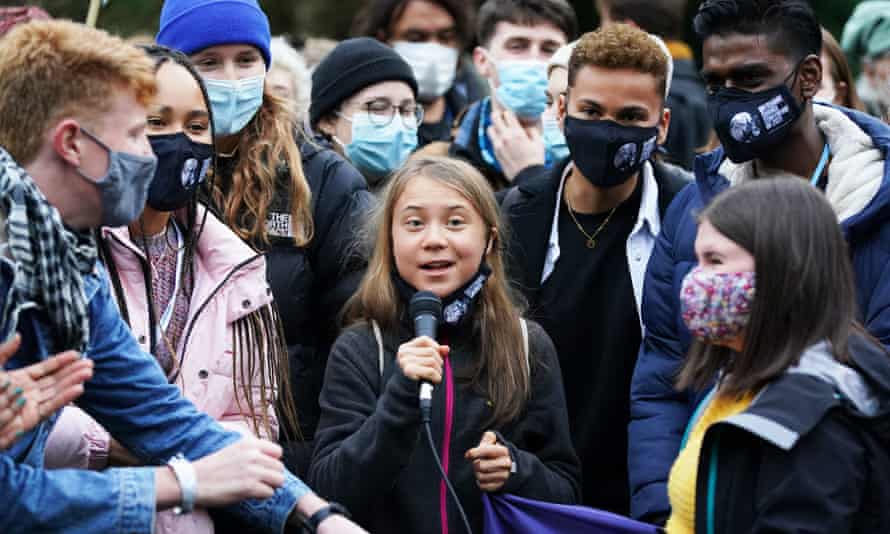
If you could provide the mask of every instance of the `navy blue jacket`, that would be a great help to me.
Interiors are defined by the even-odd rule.
[[[684,429],[702,395],[695,392],[674,390],[674,382],[691,340],[680,314],[678,297],[682,280],[695,264],[694,243],[697,231],[696,214],[719,193],[729,187],[729,181],[718,172],[724,160],[723,150],[719,148],[713,152],[700,156],[695,163],[696,181],[678,194],[666,214],[650,260],[644,286],[642,309],[645,333],[631,386],[631,417],[628,455],[631,492],[631,513],[633,517],[656,522],[665,520],[670,510],[666,485],[669,471],[678,453]],[[887,164],[890,147],[890,127],[862,113],[844,109],[844,113],[870,138],[884,160],[883,178],[873,197],[860,211],[840,222],[849,244],[855,273],[860,319],[869,332],[890,348],[890,202],[890,168]]]

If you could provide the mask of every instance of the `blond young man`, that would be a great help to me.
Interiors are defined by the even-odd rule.
[[[101,225],[121,226],[140,213],[157,164],[145,135],[145,105],[155,92],[154,64],[146,55],[119,39],[75,23],[54,21],[23,24],[0,39],[0,211],[6,222],[0,258],[0,333],[4,339],[20,332],[23,344],[5,367],[11,370],[41,361],[51,351],[78,350],[94,362],[94,376],[77,402],[143,462],[146,467],[107,470],[101,473],[73,470],[45,471],[41,466],[46,440],[57,416],[53,414],[0,455],[0,489],[5,505],[0,514],[0,532],[153,532],[155,511],[178,506],[183,514],[195,507],[230,506],[230,511],[270,531],[281,532],[286,525],[299,525],[302,517],[331,510],[301,482],[283,469],[278,445],[228,432],[193,407],[165,377],[151,356],[142,352],[117,311],[89,231]],[[343,531],[359,532],[342,518]],[[323,524],[328,529],[338,528],[336,521]]]

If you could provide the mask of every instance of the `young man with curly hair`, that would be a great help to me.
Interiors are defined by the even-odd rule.
[[[672,63],[662,41],[629,25],[618,24],[584,35],[578,42],[568,63],[568,90],[560,99],[558,114],[571,156],[545,175],[508,191],[502,208],[513,230],[511,275],[530,303],[530,316],[541,323],[556,345],[562,369],[572,436],[583,467],[582,491],[584,504],[626,515],[629,509],[626,455],[630,381],[641,337],[639,302],[644,271],[667,204],[688,179],[683,170],[654,161],[655,150],[665,137],[671,117],[664,100],[670,85]]]

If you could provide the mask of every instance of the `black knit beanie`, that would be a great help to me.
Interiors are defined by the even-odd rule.
[[[309,111],[311,124],[313,129],[323,117],[336,108],[345,100],[366,87],[383,81],[404,81],[410,86],[415,96],[417,95],[417,85],[411,66],[393,49],[373,38],[361,37],[342,41],[318,64],[312,75],[311,103]]]

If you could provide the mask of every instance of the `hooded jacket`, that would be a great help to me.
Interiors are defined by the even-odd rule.
[[[403,375],[395,357],[400,344],[414,338],[409,322],[405,320],[400,332],[383,332],[383,372],[379,369],[377,341],[368,325],[352,326],[339,337],[332,350],[321,398],[322,412],[310,474],[313,487],[321,495],[346,505],[360,525],[372,532],[425,534],[463,531],[458,512],[441,479],[422,427],[418,399],[419,384]],[[443,373],[443,381],[434,388],[430,431],[442,464],[461,501],[474,532],[482,532],[482,497],[470,463],[463,458],[466,451],[477,446],[486,429],[499,432],[499,441],[508,447],[516,468],[501,491],[529,498],[572,505],[579,500],[579,465],[570,439],[559,364],[551,341],[538,324],[528,323],[531,393],[522,414],[516,419],[493,429],[487,425],[491,412],[487,399],[462,379],[474,358],[471,340],[452,327],[440,327],[439,341],[447,340],[451,348]]]
[[[836,361],[825,342],[813,346],[802,355],[800,362],[763,389],[745,411],[712,425],[705,433],[700,456],[696,486],[695,533],[738,534],[756,532],[865,533],[890,532],[890,477],[890,356],[880,347],[861,337],[851,338],[851,361],[848,367]]]
[[[719,148],[698,158],[695,167],[696,182],[682,190],[668,210],[648,267],[642,305],[645,334],[631,385],[631,417],[628,454],[632,497],[631,512],[633,517],[659,522],[667,518],[669,511],[666,483],[670,468],[678,453],[682,432],[702,395],[692,392],[677,392],[673,384],[692,339],[680,315],[679,297],[682,280],[695,264],[694,243],[697,231],[696,215],[719,193],[732,185],[752,178],[752,162],[734,165]],[[862,113],[822,104],[814,104],[814,119],[829,144],[832,155],[825,194],[835,211],[850,248],[855,275],[860,319],[870,333],[886,346],[890,344],[890,232],[890,127]]]

